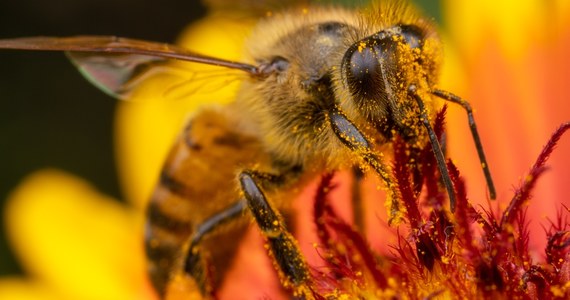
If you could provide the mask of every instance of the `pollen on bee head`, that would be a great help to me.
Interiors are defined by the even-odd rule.
[[[366,48],[366,43],[364,41],[360,41],[359,45],[358,46],[358,52],[361,53],[363,53],[361,52],[365,49],[363,48]]]

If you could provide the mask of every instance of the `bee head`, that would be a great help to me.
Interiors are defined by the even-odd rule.
[[[392,135],[394,130],[404,137],[410,137],[419,136],[419,109],[413,98],[408,95],[408,88],[411,84],[416,86],[427,102],[430,98],[426,92],[435,84],[439,56],[439,42],[434,38],[428,36],[427,30],[415,25],[405,25],[401,24],[383,30],[359,40],[350,46],[343,56],[341,67],[341,76],[349,94],[349,99],[347,105],[359,115],[363,117],[388,137]]]

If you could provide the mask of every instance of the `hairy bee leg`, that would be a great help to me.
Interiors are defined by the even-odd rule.
[[[455,199],[455,191],[446,165],[445,158],[441,146],[433,129],[429,121],[428,115],[423,101],[417,92],[417,87],[413,84],[408,87],[408,92],[416,101],[420,110],[420,117],[423,124],[427,131],[430,142],[433,151],[435,156],[440,173],[448,194],[450,202],[451,212],[454,212],[456,200]]]
[[[279,213],[270,204],[257,182],[266,179],[265,176],[273,176],[265,174],[246,170],[239,174],[239,181],[247,202],[248,206],[267,241],[271,253],[278,267],[278,271],[282,274],[283,285],[286,287],[292,286],[294,292],[301,296],[308,295],[309,271],[306,263],[297,245],[295,240],[285,227],[283,219]]]
[[[357,166],[352,167],[352,177],[353,179],[351,195],[352,193],[352,204],[354,224],[360,233],[364,234],[365,227],[364,226],[364,218],[363,211],[364,213],[363,201],[361,193],[361,187],[364,174],[362,170]]]
[[[337,109],[329,111],[329,117],[331,126],[334,132],[341,142],[373,168],[378,175],[384,182],[388,189],[389,196],[391,197],[391,215],[396,216],[399,209],[398,195],[389,171],[385,167],[380,158],[374,152],[368,141],[356,126],[339,110]]]
[[[200,224],[197,227],[191,238],[190,244],[184,262],[184,272],[194,278],[196,282],[201,290],[202,294],[208,294],[211,285],[208,281],[207,271],[204,264],[200,249],[200,243],[203,238],[221,225],[229,222],[240,216],[247,206],[245,199],[242,199],[210,217]]]
[[[458,104],[464,108],[466,112],[468,117],[468,121],[470,129],[475,145],[484,174],[487,184],[489,190],[489,194],[490,198],[494,200],[496,197],[496,191],[490,170],[488,165],[476,124],[472,111],[471,105],[467,101],[463,99],[458,96],[446,91],[440,90],[433,90],[431,93],[447,101]]]

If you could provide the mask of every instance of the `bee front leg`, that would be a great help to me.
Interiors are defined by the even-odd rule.
[[[357,156],[362,159],[365,163],[372,167],[377,174],[384,182],[388,190],[389,196],[391,199],[391,219],[389,223],[394,222],[399,215],[399,206],[397,190],[391,176],[389,171],[382,162],[380,157],[374,152],[369,142],[364,135],[346,116],[343,112],[338,109],[329,110],[329,118],[330,124],[337,138]]]
[[[280,276],[284,287],[288,288],[292,287],[294,293],[299,296],[310,296],[310,290],[309,286],[310,276],[307,265],[300,251],[294,238],[287,230],[283,219],[279,212],[272,207],[258,184],[260,180],[262,181],[275,176],[252,171],[245,170],[239,176],[239,181],[250,211],[251,211],[260,229],[267,240],[269,247],[270,253],[277,265]]]

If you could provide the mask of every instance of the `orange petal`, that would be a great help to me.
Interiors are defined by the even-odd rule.
[[[455,65],[445,64],[450,68],[462,68],[463,71],[452,71],[447,74],[462,73],[462,77],[445,76],[442,86],[466,98],[474,107],[479,128],[497,188],[499,201],[503,208],[512,196],[513,186],[518,186],[550,135],[559,124],[570,120],[570,109],[567,104],[570,96],[565,82],[570,73],[570,61],[567,54],[570,50],[570,6],[560,1],[547,2],[541,1],[480,1],[476,2],[458,1],[446,1],[446,13],[449,23],[451,49],[457,49]],[[533,234],[531,246],[541,252],[544,247],[546,237],[540,223],[547,224],[544,216],[554,216],[561,203],[570,204],[567,195],[570,191],[567,179],[570,175],[570,158],[565,154],[570,152],[569,137],[564,137],[549,163],[550,169],[539,181],[529,208],[530,229]],[[474,201],[486,205],[484,183],[474,149],[467,130],[464,113],[459,110],[451,111],[448,119],[449,139],[450,156],[455,159],[468,180],[469,193]]]

